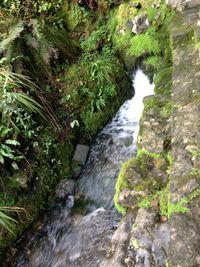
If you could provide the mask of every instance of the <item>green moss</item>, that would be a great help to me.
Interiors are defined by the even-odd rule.
[[[154,200],[158,200],[159,214],[162,215],[167,216],[170,220],[171,216],[175,213],[184,213],[189,212],[189,207],[188,209],[187,204],[190,204],[193,200],[195,198],[200,195],[200,187],[199,187],[186,197],[184,197],[180,199],[175,203],[171,203],[171,198],[170,185],[167,186],[167,187],[160,191],[159,191],[144,199],[139,203],[139,207],[151,208],[152,206],[152,201]]]
[[[91,21],[89,12],[84,8],[81,8],[79,5],[72,3],[67,2],[69,1],[65,1],[65,3],[62,8],[62,14],[64,18],[64,22],[67,24],[67,28],[71,31],[75,31],[79,26],[79,31],[82,26],[83,26],[84,29],[85,25],[90,25]]]
[[[142,33],[138,35],[136,35],[131,39],[130,44],[129,52],[131,56],[132,55],[138,57],[142,56],[145,54],[155,55],[159,55],[161,51],[161,48],[159,43],[157,39],[155,38],[156,34],[156,33],[153,28],[150,28],[146,33]]]
[[[128,184],[126,180],[127,174],[128,170],[129,172],[129,166],[130,168],[135,161],[135,158],[132,158],[123,164],[120,172],[118,177],[115,189],[114,203],[116,208],[121,214],[125,214],[127,210],[127,209],[122,206],[118,204],[118,200],[119,196],[121,190],[128,188]]]
[[[140,247],[140,243],[138,239],[134,238],[132,240],[131,238],[131,243],[132,247],[136,250]]]
[[[171,92],[172,80],[172,66],[168,67],[159,71],[156,77],[155,82],[155,88],[154,90],[157,95],[162,94],[169,96],[170,96]]]
[[[117,180],[115,192],[114,201],[116,207],[119,212],[123,214],[127,211],[126,210],[125,208],[118,204],[118,200],[120,192],[124,189],[128,189],[140,192],[141,191],[145,191],[150,188],[151,188],[152,191],[157,191],[160,187],[160,182],[155,180],[154,178],[149,178],[148,175],[149,171],[154,167],[159,168],[162,166],[159,162],[161,158],[160,154],[152,153],[146,150],[139,150],[136,157],[129,160],[123,164]],[[130,184],[130,180],[134,179],[133,175],[133,171],[136,171],[142,178],[135,182],[134,189]],[[138,201],[140,201],[139,198]]]

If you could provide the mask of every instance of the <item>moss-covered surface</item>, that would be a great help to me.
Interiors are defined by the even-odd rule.
[[[124,164],[120,173],[116,187],[115,204],[117,208],[120,212],[125,213],[126,209],[118,204],[119,193],[124,189],[144,192],[150,190],[154,194],[165,186],[166,182],[156,179],[156,169],[166,168],[166,160],[169,167],[168,154],[171,142],[170,133],[166,129],[166,122],[171,116],[173,105],[171,98],[172,74],[172,66],[171,45],[168,27],[172,17],[174,16],[173,12],[163,4],[157,9],[149,7],[147,2],[140,10],[131,9],[130,17],[128,15],[128,2],[121,7],[121,10],[116,10],[111,19],[115,22],[115,26],[118,32],[116,30],[113,36],[116,47],[120,48],[128,54],[132,55],[138,59],[143,60],[142,67],[147,74],[153,69],[156,74],[155,82],[155,96],[147,97],[144,102],[144,109],[142,117],[140,121],[140,128],[138,142],[139,150],[135,158],[131,159]],[[128,19],[143,12],[147,12],[151,27],[145,33],[133,36],[128,28],[127,23]],[[149,145],[147,140],[151,135],[150,131],[156,133],[161,146],[159,154],[144,150],[144,148],[154,145],[151,139]],[[116,36],[120,34],[119,30],[123,25],[124,34],[117,40]],[[156,129],[157,125],[164,125],[160,128]],[[150,121],[156,122],[151,126]],[[123,19],[121,13],[126,14]],[[142,200],[140,196],[137,203]],[[152,138],[157,138],[153,133]],[[153,177],[150,177],[152,172]],[[138,41],[138,50],[137,48]]]
[[[144,150],[138,150],[136,157],[129,160],[123,164],[116,184],[116,192],[114,198],[115,205],[119,212],[125,215],[126,209],[118,203],[120,192],[124,189],[132,190],[135,192],[144,192],[148,195],[156,192],[162,188],[166,184],[167,180],[166,172],[168,168],[168,161],[162,155],[154,153]],[[141,195],[138,195],[137,199],[133,208],[137,207],[138,203],[141,201],[142,197]]]

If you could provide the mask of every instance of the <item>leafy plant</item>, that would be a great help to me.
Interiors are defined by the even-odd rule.
[[[69,60],[73,59],[77,53],[78,49],[78,45],[68,37],[67,32],[63,29],[59,29],[55,27],[49,27],[43,18],[39,19],[30,17],[25,19],[20,15],[18,20],[12,15],[3,10],[2,11],[2,18],[0,32],[0,53],[4,53],[6,62],[12,66],[15,73],[30,75],[36,82],[40,81],[48,83],[55,84],[51,67],[52,62],[58,61],[59,56]]]
[[[117,94],[118,88],[117,78],[121,75],[126,75],[123,71],[120,62],[113,55],[103,54],[99,54],[95,53],[91,54],[86,53],[87,56],[84,55],[78,62],[69,68],[66,74],[67,88],[66,85],[63,89],[63,96],[62,102],[70,108],[72,116],[72,122],[78,120],[81,128],[82,125],[86,131],[90,134],[95,134],[99,126],[98,126],[105,117],[103,111],[107,106],[111,98],[117,98]]]
[[[14,234],[14,226],[17,222],[18,221],[7,214],[9,213],[13,213],[13,212],[18,214],[18,217],[20,212],[24,212],[26,211],[22,208],[18,207],[4,206],[0,206],[0,226],[1,226],[11,233]]]
[[[97,30],[92,31],[92,32],[89,37],[85,39],[81,42],[81,46],[83,50],[91,51],[95,50],[99,48],[99,46],[103,45],[108,36],[108,31],[105,25],[97,28]]]
[[[35,113],[45,118],[43,111],[43,107],[28,95],[22,91],[22,87],[23,88],[27,87],[34,91],[34,84],[25,76],[18,74],[13,73],[9,71],[4,68],[0,68],[0,84],[1,88],[0,93],[0,112],[1,116],[0,137],[0,163],[4,164],[4,159],[7,158],[12,161],[12,165],[16,170],[17,165],[15,161],[17,161],[23,158],[21,154],[17,149],[20,145],[19,141],[17,141],[17,137],[20,132],[21,134],[20,124],[21,122],[25,132],[27,129],[27,122],[22,119],[29,113]],[[27,117],[28,120],[32,122],[32,117]]]

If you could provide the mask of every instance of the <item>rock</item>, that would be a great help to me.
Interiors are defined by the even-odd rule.
[[[143,191],[139,192],[132,190],[125,189],[120,192],[118,200],[118,204],[122,205],[124,207],[135,208],[140,200],[148,195],[148,190],[146,193]]]
[[[79,164],[82,164],[82,166],[85,162],[87,158],[89,150],[89,146],[80,144],[79,143],[76,147],[75,153],[73,157],[73,161]]]
[[[170,124],[169,120],[164,117],[161,116],[161,112],[158,112],[157,105],[162,106],[166,103],[166,101],[165,97],[161,96],[156,96],[153,95],[146,97],[142,100],[147,108],[140,121],[140,125],[141,125],[139,134],[138,138],[138,142],[142,148],[154,153],[161,153],[163,150],[166,141],[164,140],[168,139],[171,134]]]
[[[144,14],[141,14],[135,17],[135,19],[131,22],[133,23],[132,32],[135,34],[139,34],[144,32],[148,29],[150,25],[148,19],[148,17],[146,13],[142,13]]]
[[[113,0],[113,4],[116,5],[120,5],[122,2],[122,0]]]
[[[75,182],[72,180],[63,179],[63,181],[62,179],[58,185],[57,184],[56,191],[56,197],[59,198],[64,198],[69,195],[74,195],[75,187]]]
[[[101,264],[100,267],[108,267],[112,266],[119,267],[123,267],[124,265],[124,260],[126,257],[128,247],[130,238],[130,235],[132,223],[132,216],[125,216],[127,217],[123,218],[118,228],[114,233],[112,237],[111,242],[112,246],[110,252],[110,256],[109,258],[104,260]]]
[[[196,189],[200,186],[199,185],[196,181],[195,179],[192,179],[188,181],[185,185],[180,188],[175,192],[171,194],[171,201],[176,202],[181,199],[181,198],[186,197],[190,194]]]
[[[165,266],[166,258],[166,253],[168,252],[170,239],[169,225],[167,223],[159,224],[156,223],[157,215],[155,211],[147,209],[141,208],[138,212],[135,222],[132,228],[128,256],[126,262],[132,263],[127,266],[146,267],[152,267]]]
[[[195,7],[200,6],[200,4],[199,0],[166,0],[166,3],[172,7],[177,9],[178,11],[182,11],[186,9],[194,8]]]
[[[200,248],[199,243],[200,245],[200,234],[199,217],[196,218],[192,216],[185,214],[180,215],[178,214],[172,217],[170,221],[170,227],[171,237],[170,250],[168,255],[169,261],[169,266],[179,266],[184,267],[195,266],[199,266]]]
[[[79,176],[82,168],[86,161],[89,151],[89,146],[80,144],[79,143],[76,147],[76,148],[72,161],[72,166],[73,174],[75,178]]]
[[[172,141],[172,155],[173,161],[170,178],[170,187],[172,194],[172,201],[174,202],[183,197],[192,194],[193,190],[197,192],[194,188],[199,188],[199,172],[198,163],[194,157],[195,155],[198,156],[198,150],[200,146],[200,131],[199,116],[200,112],[199,97],[200,96],[199,87],[200,76],[199,69],[199,52],[196,48],[196,41],[191,32],[195,32],[199,19],[199,11],[200,1],[195,0],[187,1],[171,1],[166,2],[180,11],[172,23],[171,32],[173,66],[172,100],[176,103],[175,107],[172,111],[172,125],[171,129]],[[171,234],[170,249],[168,255],[168,262],[169,266],[182,267],[199,266],[200,250],[200,196],[196,195],[187,203],[188,213],[173,213],[170,218],[170,230]],[[179,21],[175,25],[174,21]]]

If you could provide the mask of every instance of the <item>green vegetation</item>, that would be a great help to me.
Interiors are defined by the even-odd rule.
[[[71,111],[71,117],[79,122],[80,127],[84,127],[84,131],[90,136],[94,135],[97,131],[114,113],[116,105],[114,106],[108,109],[111,97],[117,105],[121,98],[118,94],[120,85],[119,81],[121,76],[122,81],[126,79],[126,74],[123,70],[123,67],[117,58],[111,55],[103,55],[94,54],[87,58],[82,58],[68,69],[66,75],[67,87],[63,87],[63,102]],[[89,60],[91,64],[87,64]],[[77,77],[77,71],[79,74]]]
[[[155,56],[160,54],[161,52],[161,48],[158,40],[156,40],[156,33],[155,29],[151,28],[149,28],[146,33],[142,33],[133,37],[130,42],[129,54],[134,56],[139,57],[145,54],[149,54],[150,56],[155,55]]]
[[[115,206],[120,213],[125,214],[127,210],[118,203],[119,193],[124,189],[128,189],[133,190],[139,192],[145,192],[149,190],[152,192],[156,192],[163,186],[163,182],[159,178],[150,176],[153,169],[159,170],[167,167],[166,161],[160,154],[152,153],[146,150],[140,149],[142,150],[138,150],[136,157],[129,160],[123,164],[120,172],[118,178],[116,185],[116,190],[115,194],[114,199]],[[141,200],[141,197],[139,195],[136,201],[135,205],[136,207]],[[150,200],[148,198],[143,201],[148,205]],[[137,177],[137,179],[134,178]]]
[[[118,205],[118,201],[119,195],[121,190],[128,188],[128,184],[126,180],[126,176],[127,170],[132,163],[135,159],[134,158],[129,160],[123,164],[117,180],[115,191],[114,201],[115,205],[115,206],[120,213],[124,215],[125,214],[126,214],[127,209],[122,206],[119,203]]]
[[[163,2],[159,9],[152,6],[153,0],[141,0],[142,8],[138,10],[132,1],[122,1],[121,5],[116,5],[113,0],[89,1],[86,8],[79,6],[76,1],[50,0],[4,0],[0,5],[0,84],[1,88],[0,101],[1,122],[0,129],[0,172],[1,176],[0,207],[0,224],[5,228],[0,237],[0,247],[4,248],[37,217],[39,212],[45,209],[48,201],[52,198],[56,186],[60,179],[71,177],[71,160],[77,140],[89,141],[104,125],[113,115],[119,106],[128,95],[131,84],[119,55],[126,54],[134,57],[138,62],[144,60],[144,69],[157,71],[156,88],[156,95],[170,95],[171,65],[170,42],[167,29],[172,14]],[[136,192],[152,188],[152,193],[161,190],[161,182],[148,175],[152,166],[159,169],[165,162],[159,155],[143,151],[138,151],[136,158],[130,160],[123,165],[116,185],[115,204],[118,210],[124,214],[127,210],[117,203],[120,191],[126,188],[131,188],[132,168],[133,166],[142,178],[135,186]],[[146,32],[136,35],[131,32],[129,21],[145,12],[151,25]],[[158,106],[158,111],[164,119],[168,119],[171,113],[172,102],[158,99],[158,97],[145,103],[145,113],[153,106]],[[20,219],[19,212],[23,213],[23,223]],[[14,231],[13,235],[5,230]],[[12,195],[11,202],[8,196]]]
[[[162,215],[166,216],[170,219],[173,214],[176,213],[184,213],[189,212],[189,207],[188,209],[187,204],[190,204],[193,200],[195,198],[200,195],[200,188],[195,189],[195,190],[186,197],[183,197],[179,199],[176,203],[172,203],[171,200],[171,193],[168,185],[166,188],[161,191],[159,191],[152,195],[144,199],[139,203],[139,207],[150,208],[152,207],[152,204],[153,200],[158,200],[159,214]]]
[[[52,198],[55,187],[60,180],[71,176],[71,159],[78,139],[89,140],[95,135],[112,116],[127,96],[131,85],[123,64],[119,59],[118,54],[113,48],[110,39],[110,34],[106,26],[106,13],[112,5],[112,1],[101,1],[94,11],[92,4],[88,8],[83,8],[70,1],[54,1],[4,0],[0,5],[0,55],[0,84],[1,88],[0,99],[1,124],[0,129],[0,163],[1,180],[0,203],[1,207],[0,224],[5,230],[1,229],[0,244],[1,249],[6,246],[37,217],[39,212],[45,209],[48,201]],[[18,213],[27,209],[29,216],[23,213],[23,224]],[[12,195],[12,202],[7,201],[9,195]],[[13,231],[14,235],[6,231]]]

